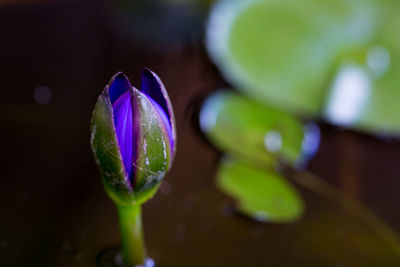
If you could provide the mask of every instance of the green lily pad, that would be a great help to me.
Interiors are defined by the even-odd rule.
[[[317,149],[319,142],[319,132],[317,127],[306,127],[301,121],[290,115],[258,103],[231,91],[220,91],[210,96],[203,105],[200,115],[200,124],[202,129],[216,146],[222,150],[234,154],[239,157],[264,164],[273,164],[279,159],[283,160],[291,164],[303,162]]]
[[[382,15],[379,21],[379,26],[374,38],[373,44],[359,49],[341,57],[341,63],[329,92],[328,97],[324,106],[324,115],[331,121],[337,124],[343,124],[349,127],[373,133],[395,135],[400,134],[400,105],[398,104],[400,97],[400,92],[399,88],[400,82],[400,30],[400,16],[397,14],[400,9],[400,1],[382,1],[380,6]]]
[[[400,92],[397,87],[400,83],[400,49],[400,17],[398,13],[400,2],[395,0],[374,1],[344,0],[335,1],[323,0],[304,1],[252,0],[239,1],[225,0],[216,5],[210,16],[207,33],[207,43],[210,54],[224,75],[235,87],[256,100],[277,108],[300,115],[323,116],[333,123],[372,133],[395,135],[400,134],[400,107],[398,103]]]
[[[381,23],[375,41],[376,44],[368,49],[365,57],[364,66],[369,71],[371,83],[370,92],[366,101],[364,110],[356,123],[357,127],[370,132],[378,132],[393,135],[400,135],[400,107],[399,102],[400,96],[400,92],[399,88],[400,84],[400,34],[400,18],[399,14],[400,6],[400,1],[384,1]]]
[[[400,96],[400,91],[396,85],[400,84],[400,78],[398,75],[400,68],[395,67],[391,69],[381,77],[377,77],[368,66],[349,60],[340,67],[331,87],[324,110],[324,117],[330,122],[367,132],[389,135],[398,135],[400,132],[400,107],[398,103]],[[374,47],[370,50],[378,49],[383,53],[389,55],[388,51],[382,47]]]
[[[324,98],[327,82],[337,56],[343,51],[352,49],[369,42],[373,34],[377,12],[372,4],[366,1],[328,0],[317,1],[247,0],[242,1],[226,0],[215,6],[210,17],[207,32],[207,46],[211,56],[222,72],[227,80],[240,90],[252,97],[267,104],[292,112],[310,115],[318,115]]]
[[[218,173],[217,180],[218,187],[224,192],[237,200],[237,208],[243,213],[252,218],[259,221],[270,222],[290,222],[299,218],[304,211],[304,206],[301,198],[290,184],[282,177],[273,170],[262,169],[258,169],[246,164],[231,160],[226,160],[221,162]]]

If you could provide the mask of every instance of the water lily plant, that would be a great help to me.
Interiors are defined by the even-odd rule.
[[[142,72],[140,91],[132,86],[126,76],[121,72],[115,74],[98,99],[92,116],[91,133],[91,144],[96,162],[99,167],[105,189],[110,198],[115,202],[118,211],[122,241],[122,259],[125,266],[139,266],[145,264],[146,256],[141,218],[141,205],[153,196],[159,187],[173,160],[176,148],[176,134],[173,110],[166,90],[160,78],[152,71],[146,69]]]

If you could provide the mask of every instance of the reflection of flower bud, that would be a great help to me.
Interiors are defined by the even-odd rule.
[[[142,72],[141,91],[131,86],[126,76],[120,72],[115,75],[98,99],[92,116],[91,135],[91,143],[96,162],[99,166],[106,190],[110,197],[115,201],[121,204],[134,204],[142,203],[153,196],[166,172],[169,170],[175,154],[176,138],[175,122],[171,103],[164,86],[158,76],[151,71],[146,69]]]

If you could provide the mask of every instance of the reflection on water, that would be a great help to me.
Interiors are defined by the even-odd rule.
[[[350,125],[358,119],[362,112],[365,104],[368,99],[371,89],[371,82],[365,69],[354,64],[348,64],[341,68],[337,76],[334,81],[325,109],[325,118],[332,123],[340,125]]]
[[[35,101],[39,104],[48,104],[52,99],[52,92],[48,87],[44,86],[39,86],[34,90],[34,94],[33,94]]]
[[[307,123],[304,127],[304,137],[302,143],[302,157],[299,159],[302,161],[306,161],[310,159],[317,153],[320,143],[321,136],[319,128],[316,123]]]
[[[282,137],[280,133],[279,132],[275,130],[270,130],[272,131],[267,132],[266,136],[265,134],[264,142],[266,149],[271,152],[277,152],[281,149],[282,145]]]
[[[218,117],[218,114],[222,106],[224,96],[221,91],[220,93],[215,93],[214,97],[212,98],[208,98],[205,103],[202,104],[205,106],[211,106],[215,107],[212,109],[210,108],[206,109],[207,108],[202,108],[199,115],[199,121],[200,127],[203,132],[208,132],[212,130],[216,125]]]
[[[120,248],[118,247],[114,247],[103,250],[97,257],[97,266],[102,267],[128,267],[123,264],[122,260],[122,256],[120,252]],[[155,267],[155,263],[153,259],[149,258],[147,258],[144,265],[138,265],[133,267]]]

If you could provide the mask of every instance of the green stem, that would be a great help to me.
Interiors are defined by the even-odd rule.
[[[141,205],[135,205],[129,206],[117,205],[120,226],[120,230],[122,241],[122,258],[124,265],[131,267],[140,265],[144,265],[146,259],[146,255],[142,223],[141,214]]]

